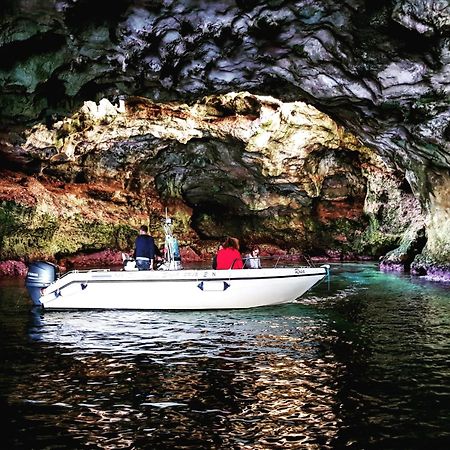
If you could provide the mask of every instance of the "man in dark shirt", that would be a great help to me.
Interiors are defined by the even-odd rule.
[[[138,270],[153,270],[153,262],[155,255],[155,245],[154,238],[148,234],[148,227],[145,225],[141,225],[139,233],[135,241],[135,245],[134,256]]]

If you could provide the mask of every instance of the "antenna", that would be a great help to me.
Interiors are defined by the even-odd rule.
[[[171,224],[171,222],[172,222],[170,217],[168,217],[168,211],[166,206],[165,211],[165,223],[167,224]]]

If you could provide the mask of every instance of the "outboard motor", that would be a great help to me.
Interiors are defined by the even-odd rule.
[[[29,264],[25,281],[25,285],[32,300],[34,306],[41,306],[40,298],[41,296],[41,290],[49,285],[56,280],[59,274],[57,266],[49,262],[41,261],[36,261]]]

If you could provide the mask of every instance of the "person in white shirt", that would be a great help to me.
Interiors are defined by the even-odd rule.
[[[258,246],[253,246],[251,249],[250,253],[245,256],[245,267],[248,268],[253,269],[257,269],[261,268],[260,254],[260,250]]]

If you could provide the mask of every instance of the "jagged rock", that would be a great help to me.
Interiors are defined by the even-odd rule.
[[[380,266],[383,270],[387,270],[402,271],[409,270],[415,258],[422,250],[426,242],[425,231],[422,223],[412,222],[403,236],[399,247],[389,252],[381,259]]]
[[[41,1],[35,4],[5,0],[0,7],[0,155],[7,169],[52,182],[63,181],[70,190],[73,183],[111,185],[118,198],[132,197],[130,219],[133,227],[139,216],[159,217],[167,204],[177,205],[186,243],[217,238],[227,232],[287,246],[305,247],[315,251],[379,255],[401,245],[408,220],[424,221],[426,242],[422,252],[430,260],[447,267],[449,263],[448,205],[444,199],[449,181],[449,151],[450,7],[445,0],[403,0],[369,3],[363,0],[276,2],[141,2],[136,0],[114,3],[101,0],[94,3],[81,0]],[[2,228],[1,235],[8,241],[10,229]],[[137,94],[153,101],[131,100]],[[82,248],[81,238],[71,251]],[[111,215],[123,219],[112,206]],[[247,90],[258,95],[236,94]],[[86,100],[90,102],[76,114]]]
[[[139,222],[134,216],[150,207],[140,200],[144,195],[153,199],[154,233],[161,234],[157,228],[164,211],[164,198],[173,203],[178,198],[177,210],[187,215],[178,222],[183,222],[181,244],[201,248],[200,239],[218,241],[228,234],[240,236],[243,242],[264,242],[317,254],[338,249],[339,254],[376,254],[394,245],[407,226],[407,220],[397,220],[397,210],[406,216],[419,207],[411,203],[406,212],[396,206],[407,205],[408,194],[400,195],[395,175],[376,154],[324,114],[302,102],[284,103],[272,98],[244,93],[205,98],[191,106],[175,104],[160,106],[145,99],[131,98],[120,113],[115,109],[106,122],[95,105],[87,104],[76,114],[48,128],[39,124],[24,133],[22,148],[39,161],[40,175],[62,180],[63,188],[32,199],[37,211],[44,207],[39,200],[48,204],[57,192],[58,213],[53,215],[52,224],[79,229],[79,216],[97,230],[103,226],[104,235],[93,238],[79,233],[71,234],[71,243],[54,242],[54,253],[62,255],[90,248],[97,251],[94,244],[111,246],[117,229],[129,214],[129,225],[136,227]],[[391,197],[396,208],[389,207],[385,215],[396,226],[388,234],[374,226],[370,234],[379,233],[378,242],[361,243],[367,238],[365,215],[372,214],[384,226],[389,223],[379,211]],[[41,239],[38,248],[24,248],[23,258],[43,250]],[[132,233],[130,229],[121,243],[130,247]],[[48,193],[53,184],[41,185],[33,184]],[[77,196],[71,201],[68,192],[74,189]],[[236,107],[241,114],[229,114]],[[220,113],[223,108],[228,111],[226,116]],[[90,212],[95,204],[94,217]],[[59,231],[54,237],[65,235]]]

